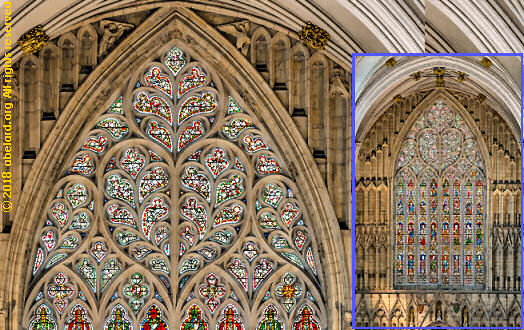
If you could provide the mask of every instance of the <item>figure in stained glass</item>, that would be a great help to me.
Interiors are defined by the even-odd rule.
[[[65,329],[68,330],[94,330],[91,321],[87,317],[87,313],[85,309],[80,305],[76,305],[76,306],[72,308],[71,313],[72,316],[67,321]]]
[[[21,328],[35,330],[91,330],[95,327],[106,330],[164,330],[175,327],[187,330],[239,330],[249,329],[280,330],[294,322],[302,329],[317,329],[312,309],[297,310],[304,299],[315,303],[315,311],[322,311],[321,265],[316,238],[298,188],[288,172],[288,165],[273,146],[272,136],[253,114],[249,101],[239,106],[235,88],[210,65],[200,61],[182,48],[190,46],[172,47],[155,57],[153,62],[140,64],[142,71],[130,76],[118,93],[106,101],[112,103],[81,136],[75,137],[78,147],[64,163],[66,167],[55,184],[31,252],[32,272],[24,310],[31,314]],[[245,300],[245,296],[255,298],[261,290],[262,299]],[[410,200],[413,213],[417,201],[413,196]],[[412,232],[417,230],[416,223],[410,219]],[[286,271],[273,276],[282,266]],[[411,237],[417,242],[417,231]]]
[[[313,314],[313,310],[308,305],[304,305],[301,309],[298,315],[299,315],[293,324],[293,330],[319,330],[321,329],[319,325],[318,326],[318,321],[314,318]]]
[[[396,169],[395,208],[396,227],[394,244],[397,251],[395,285],[435,285],[439,284],[466,285],[483,285],[483,263],[475,261],[475,278],[473,278],[473,259],[482,260],[483,248],[484,201],[485,187],[480,151],[471,131],[457,114],[443,102],[437,102],[432,107],[423,113],[403,142]],[[424,172],[416,177],[410,177],[406,169],[427,168]],[[407,251],[407,274],[401,272],[403,251]],[[407,243],[401,238],[406,214],[407,216]],[[467,172],[456,170],[470,168]],[[406,190],[402,182],[408,182]],[[407,151],[418,149],[419,153]],[[429,278],[425,270],[427,266],[429,271]],[[430,232],[425,232],[427,223]],[[473,229],[473,215],[476,221]],[[419,238],[415,240],[416,229]],[[418,185],[418,193],[413,192]],[[419,208],[416,213],[415,204]]]
[[[153,305],[149,307],[147,313],[146,318],[142,321],[140,330],[168,330],[168,327],[165,321],[162,317],[162,313],[158,306]]]
[[[272,305],[268,305],[264,310],[264,315],[263,319],[261,319],[258,325],[257,330],[280,330],[284,329],[284,326],[278,317],[278,311],[276,307]]]
[[[36,317],[29,326],[29,330],[53,330],[57,329],[56,323],[51,316],[51,310],[45,305],[41,305],[36,312]]]
[[[183,322],[181,326],[180,330],[208,330],[208,324],[204,317],[203,319],[201,308],[196,305],[192,305],[187,311],[187,316]]]

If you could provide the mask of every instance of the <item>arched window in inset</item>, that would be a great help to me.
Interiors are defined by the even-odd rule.
[[[474,287],[483,286],[485,281],[484,246],[484,235],[486,204],[486,175],[478,144],[471,130],[458,113],[449,108],[444,102],[440,101],[422,113],[403,140],[396,166],[394,184],[395,246],[394,282],[395,286],[465,286]]]
[[[322,273],[317,244],[306,207],[284,163],[275,151],[273,141],[251,110],[241,104],[231,87],[206,64],[194,57],[190,50],[174,47],[167,51],[159,61],[142,66],[128,81],[121,94],[106,111],[99,116],[92,129],[85,134],[77,151],[63,169],[63,176],[56,184],[35,239],[24,311],[24,326],[40,330],[49,323],[58,329],[81,327],[85,329],[213,329],[218,328],[253,329],[307,327],[318,329],[326,324]]]

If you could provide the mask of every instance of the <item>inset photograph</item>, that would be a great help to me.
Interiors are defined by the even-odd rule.
[[[355,56],[353,126],[354,204],[354,306],[356,327],[452,327],[469,328],[496,327],[521,328],[521,215],[522,211],[521,110],[521,55],[441,56],[371,56]]]

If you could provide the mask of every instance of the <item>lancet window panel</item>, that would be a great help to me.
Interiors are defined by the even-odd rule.
[[[442,101],[438,101],[431,107],[423,112],[407,133],[402,143],[396,165],[393,196],[394,200],[395,236],[394,263],[394,285],[399,288],[406,287],[433,288],[437,286],[482,288],[485,283],[485,245],[484,236],[486,205],[486,175],[478,144],[471,130],[459,115]]]
[[[36,234],[28,278],[24,325],[32,329],[275,329],[282,328],[319,329],[326,325],[322,266],[317,252],[318,247],[307,210],[299,191],[266,128],[241,101],[232,88],[213,71],[212,67],[193,56],[191,50],[179,45],[168,49],[158,60],[144,65],[130,78],[126,87],[99,116],[64,169],[62,178],[57,181]]]

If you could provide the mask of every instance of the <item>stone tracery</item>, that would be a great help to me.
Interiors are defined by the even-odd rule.
[[[250,327],[277,319],[260,310],[257,304],[269,304],[278,310],[273,315],[290,326],[299,307],[306,318],[321,319],[324,312],[322,284],[319,276],[322,272],[314,236],[307,225],[308,219],[294,183],[288,176],[286,168],[271,148],[272,143],[257,126],[249,111],[228,94],[228,87],[211,69],[191,56],[191,51],[174,47],[150,70],[139,71],[129,82],[135,87],[127,90],[103,113],[70,164],[70,168],[56,185],[56,196],[50,203],[35,250],[30,293],[26,306],[30,323],[49,319],[58,324],[103,324],[106,328],[119,324],[132,324],[136,327],[182,327],[202,321],[209,325]],[[301,283],[292,300],[280,301],[278,283],[283,271]],[[48,291],[42,280],[61,270]],[[271,230],[264,226],[262,214],[271,216],[273,226]],[[172,96],[171,86],[179,86],[177,95]]]
[[[420,287],[435,285],[484,286],[484,241],[486,181],[480,151],[471,132],[459,115],[452,111],[443,101],[439,101],[428,110],[422,113],[405,137],[396,166],[394,202],[395,228],[395,285],[413,285]]]
[[[520,213],[512,206],[520,203],[520,147],[507,122],[501,118],[494,106],[481,103],[474,94],[452,89],[420,89],[408,95],[399,103],[392,105],[372,124],[358,147],[356,163],[356,276],[355,281],[357,296],[355,321],[357,326],[461,326],[465,306],[469,317],[469,326],[514,326],[521,323],[511,315],[512,305],[520,306],[519,295],[520,275],[514,265],[520,265],[520,259],[509,241],[520,245]],[[428,113],[439,100],[443,100],[448,110],[454,114],[446,128],[433,134],[428,133]],[[407,255],[400,259],[392,246],[407,246],[410,222],[408,204],[411,200],[412,206],[413,283],[407,284]],[[435,231],[437,242],[436,284],[430,285],[431,232],[432,202],[433,197],[437,200]],[[456,283],[461,286],[453,286],[453,248],[459,245]],[[424,139],[428,146],[433,145],[435,149],[421,148],[418,139]],[[435,123],[436,128],[442,127],[440,117]],[[460,231],[453,233],[455,221]],[[399,190],[404,202],[399,205]],[[410,188],[413,192],[413,197],[406,193]],[[420,230],[423,221],[425,232]],[[397,275],[399,267],[403,272]]]
[[[365,257],[369,262],[357,264],[357,276],[354,280],[359,288],[366,290],[382,290],[392,287],[392,259],[385,260],[380,256],[388,256],[391,251],[388,247],[392,245],[391,239],[389,211],[391,207],[389,197],[389,190],[394,182],[385,180],[384,170],[392,163],[389,159],[389,148],[393,145],[397,132],[402,128],[409,113],[424,96],[424,92],[407,96],[402,92],[406,102],[401,102],[383,118],[378,120],[370,133],[369,139],[363,139],[357,149],[363,153],[358,161],[365,174],[354,198],[359,200],[359,205],[366,205],[365,211],[357,211],[357,219],[352,219],[346,211],[352,197],[346,198],[351,174],[346,171],[351,160],[348,154],[352,153],[348,145],[349,129],[347,125],[350,111],[348,102],[349,96],[346,91],[351,89],[347,82],[351,80],[347,72],[340,69],[339,65],[350,67],[341,62],[339,57],[333,55],[331,42],[327,52],[315,52],[304,47],[292,38],[292,30],[277,28],[263,18],[258,17],[249,23],[252,29],[246,31],[247,38],[252,40],[242,47],[254,68],[249,75],[258,79],[257,84],[264,85],[263,80],[277,82],[273,87],[276,96],[289,110],[296,127],[282,119],[287,119],[276,116],[289,127],[298,128],[312,152],[314,159],[330,193],[345,243],[352,240],[348,228],[365,217],[366,228],[357,231],[357,244],[358,261]],[[166,10],[139,12],[145,8],[136,7],[137,14],[131,14],[127,17],[114,17],[118,21],[125,21],[133,24],[120,23],[119,31],[108,42],[107,35],[112,36],[108,26],[106,31],[100,31],[97,26],[109,21],[95,22],[89,21],[78,30],[76,25],[59,37],[60,30],[55,29],[56,39],[50,41],[39,55],[24,57],[19,65],[20,95],[19,108],[26,118],[19,131],[20,135],[17,147],[24,152],[24,160],[15,160],[15,168],[20,178],[15,180],[14,195],[19,195],[22,187],[40,186],[42,182],[50,186],[49,181],[41,181],[30,179],[29,173],[32,165],[48,155],[54,155],[46,164],[58,164],[62,161],[59,154],[66,151],[53,144],[53,149],[39,148],[59,136],[55,122],[59,116],[64,117],[68,116],[71,108],[75,109],[73,116],[81,115],[83,111],[71,105],[70,99],[76,101],[87,99],[76,97],[85,93],[90,98],[93,94],[84,87],[90,86],[93,76],[103,76],[98,73],[110,74],[114,66],[108,66],[104,56],[98,58],[92,55],[100,44],[99,53],[104,55],[111,49],[119,50],[113,53],[109,52],[107,58],[113,58],[124,49],[118,45],[131,40],[131,44],[136,45],[129,36],[135,26],[140,33],[150,33],[151,26],[145,30],[139,31],[144,18],[150,15],[155,24],[162,25]],[[488,149],[493,155],[484,159],[496,165],[493,178],[489,178],[488,185],[492,184],[493,191],[493,203],[487,203],[493,206],[493,214],[487,214],[488,220],[492,216],[495,226],[487,225],[486,240],[488,244],[492,240],[493,251],[486,255],[487,271],[486,283],[496,290],[513,290],[521,284],[518,274],[520,239],[517,226],[520,222],[515,211],[520,203],[518,190],[514,179],[519,176],[520,157],[518,151],[518,142],[513,140],[510,136],[508,127],[503,124],[509,119],[496,113],[504,114],[506,109],[494,109],[495,102],[491,99],[492,95],[484,91],[491,107],[476,105],[474,99],[471,95],[464,97],[458,94],[453,94],[466,108],[477,122],[488,145]],[[469,314],[476,313],[472,320],[479,320],[473,326],[490,324],[490,318],[498,317],[507,320],[507,325],[520,323],[520,305],[518,300],[512,300],[512,294],[501,293],[497,294],[480,294],[478,299],[463,298],[449,299],[449,295],[438,296],[429,301],[422,295],[406,296],[401,293],[402,299],[378,299],[367,301],[357,301],[357,315],[351,316],[349,312],[351,306],[347,299],[340,304],[343,294],[329,296],[330,303],[337,307],[328,309],[331,315],[327,324],[337,321],[341,310],[345,310],[344,321],[348,328],[352,317],[360,324],[374,321],[378,325],[403,325],[420,324],[422,318],[431,318],[435,314],[437,301],[440,301],[442,316],[454,321],[460,326],[459,314],[454,315],[452,311],[458,303],[463,304],[456,308],[468,305]],[[134,242],[140,239],[150,242],[153,247],[161,245],[171,237],[164,237],[167,232],[172,233],[172,229],[165,223],[166,216],[144,222],[146,226],[141,222],[143,210],[126,210],[131,206],[122,200],[123,211],[115,205],[109,205],[102,213],[108,219],[113,219],[116,226],[137,230],[120,230],[115,234],[116,246],[128,246],[130,259],[136,262],[135,254],[129,247],[133,245],[138,256],[144,255],[142,261],[146,268],[155,269],[157,274],[173,275],[163,272],[162,260],[156,260],[151,264],[147,263],[153,253],[174,254],[169,245],[165,246],[163,251],[155,250],[146,254],[147,251]],[[40,260],[37,266],[42,267],[47,249],[56,250],[58,246],[66,252],[57,255],[52,261],[58,265],[67,261],[65,253],[74,250],[83,244],[91,250],[95,247],[92,243],[99,241],[81,236],[88,233],[94,220],[88,212],[81,212],[74,219],[61,217],[61,209],[59,205],[54,214],[69,228],[64,228],[62,232],[39,232],[40,237],[47,237],[36,252],[35,259]],[[186,219],[193,233],[179,231],[175,233],[185,245],[179,250],[187,253],[188,240],[193,241],[193,248],[197,242],[205,237],[205,233],[226,226],[241,227],[236,220],[236,214],[244,218],[246,210],[235,212],[239,208],[226,204],[232,200],[223,202],[223,211],[230,209],[213,228],[214,220],[203,205],[198,204],[195,212],[191,213],[194,219],[178,214],[182,219]],[[114,255],[112,250],[98,263],[95,257],[86,248],[85,255],[79,256],[78,262],[69,266],[78,274],[77,267],[81,267],[86,288],[78,289],[78,297],[81,301],[93,290],[89,279],[91,266],[100,272],[100,283],[96,282],[97,291],[111,285],[114,275],[125,272],[124,263]],[[244,282],[249,289],[250,282],[259,277],[251,277],[250,270],[259,265],[261,270],[273,268],[271,273],[275,273],[274,263],[262,263],[266,252],[253,237],[247,236],[236,252],[243,255],[246,259],[236,258],[241,262],[224,264],[222,268],[241,288]],[[98,140],[101,132],[107,138],[118,140],[131,138],[136,131],[134,127],[129,127],[127,122],[116,119],[111,114],[123,114],[134,107],[128,101],[123,111],[122,100],[118,95],[112,95],[116,102],[109,109],[104,122],[100,121],[97,127],[102,131],[92,135],[94,149],[103,147],[102,155],[107,152],[109,147]],[[28,257],[21,252],[17,262],[10,268],[6,283],[7,293],[0,298],[0,327],[6,310],[9,319],[17,320],[15,327],[20,326],[19,315],[25,314],[20,305],[11,303],[25,298],[21,292],[25,290],[24,279],[19,281],[15,278],[20,277],[20,267],[26,269],[25,261]],[[288,243],[283,242],[283,233],[272,236],[270,243],[282,248],[275,250],[285,259],[285,245],[294,243],[299,251],[304,241],[308,242],[309,238],[304,239],[302,230],[297,230],[295,235],[283,226],[271,206],[261,214],[259,221],[262,227],[268,232],[272,229],[280,229],[292,237],[286,237]],[[17,255],[15,250],[23,251],[28,250],[29,239],[22,237],[21,231],[33,232],[34,227],[23,219],[28,218],[29,222],[36,222],[37,217],[26,212],[32,208],[27,206],[25,215],[19,218],[5,217],[0,218],[4,236],[8,235],[13,242],[20,241],[24,244],[12,244],[9,258]],[[108,172],[114,169],[122,169],[122,159],[124,151],[132,147],[138,150],[141,156],[134,160],[128,162],[129,176],[119,179],[139,180],[143,173],[134,168],[142,168],[140,157],[148,158],[148,164],[165,161],[165,154],[160,157],[161,152],[154,153],[138,145],[130,144],[119,150],[107,163],[106,167]],[[176,150],[179,142],[178,137],[167,138],[166,133],[171,125],[160,114],[168,118],[165,108],[157,110],[158,115],[149,112],[146,104],[142,118],[151,115],[157,123],[151,126],[151,136],[158,139],[158,145],[166,150]],[[87,147],[84,154],[79,153],[70,169],[71,174],[84,175],[90,178],[97,174],[93,171],[103,166]],[[207,13],[195,9],[195,14],[190,17],[201,24],[204,20],[212,26],[216,27],[235,19],[236,13]],[[254,142],[261,136],[270,148],[275,146],[265,135],[247,133],[242,142],[248,151],[265,150],[260,143]],[[260,91],[252,86],[243,91],[246,85],[238,89],[244,100],[236,95],[230,102],[239,101],[246,109],[255,111],[255,107],[250,108],[252,97]],[[166,31],[169,38],[180,38],[183,34],[183,40],[198,46],[210,41],[198,33],[187,36],[178,30],[180,24],[176,30]],[[320,258],[324,258],[326,252],[331,265],[341,266],[335,273],[343,275],[346,263],[350,264],[352,256],[347,254],[334,262],[331,258],[331,252],[323,246],[319,253]],[[216,179],[209,169],[213,165],[209,165],[201,159],[214,154],[202,154],[202,150],[196,150],[188,159],[202,165],[212,184]],[[279,310],[275,315],[267,305],[261,304],[257,315],[266,315],[269,324],[287,321]],[[197,250],[197,254],[207,261],[217,257],[220,251],[215,248],[206,246]],[[197,115],[192,116],[194,108],[190,105],[185,113],[188,117],[182,124],[188,123],[194,131],[209,128],[192,124]],[[182,67],[189,64],[182,61],[172,61],[170,65],[166,64],[175,76],[187,72],[179,72]],[[234,41],[231,48],[223,47],[215,57],[227,59],[230,53],[240,59],[244,57],[234,53]],[[294,220],[294,207],[304,208],[304,205],[289,206],[286,201],[284,207],[287,211],[283,224]],[[94,113],[108,98],[109,92],[103,91],[100,95],[94,94],[96,106],[92,107]],[[229,168],[245,171],[245,162],[233,156]],[[344,281],[334,281],[332,276],[328,285],[339,286],[339,292],[350,292],[342,288],[352,282]],[[293,173],[294,163],[278,162],[284,174]],[[212,28],[204,31],[226,47],[227,40],[214,33]],[[205,92],[194,94],[193,104],[200,104],[208,101],[204,98]],[[169,107],[173,108],[173,104],[168,102],[168,94],[157,88],[150,87],[159,93],[154,95],[164,97]],[[134,313],[129,310],[123,316],[122,325],[127,318],[136,325]],[[217,235],[213,237],[218,244],[233,238],[228,235]],[[153,192],[142,202],[152,206],[157,192]],[[42,309],[33,315],[41,315],[44,320],[54,317]],[[35,195],[21,194],[24,201],[38,201]],[[239,106],[229,104],[228,114],[238,113]],[[106,313],[116,320],[119,313],[116,307]],[[54,88],[44,89],[34,81],[42,77],[44,86],[57,86]],[[236,122],[225,130],[234,137]],[[289,43],[283,43],[279,31],[289,36]],[[176,97],[178,93],[175,82],[171,81],[172,94]],[[226,302],[214,314],[224,316],[225,308]],[[161,72],[156,82],[157,87],[162,87],[162,77],[165,72]],[[168,204],[162,200],[170,213],[176,211],[172,203]],[[238,272],[238,280],[231,272],[229,266],[235,265],[240,268],[230,267]],[[218,270],[212,269],[221,282],[224,275]],[[143,72],[150,74],[155,64],[144,68]],[[159,317],[151,315],[152,320],[165,319],[165,312]],[[178,118],[173,112],[171,120],[176,127]],[[103,304],[107,304],[114,297],[107,294]],[[134,269],[125,275],[128,280],[138,269]],[[370,118],[362,124],[374,125],[374,119]],[[303,250],[307,259],[311,250],[306,246]],[[100,79],[96,81],[104,85],[106,80],[114,83],[112,79]],[[208,311],[207,306],[199,305],[199,311]],[[283,76],[277,66],[286,70],[288,74]],[[157,284],[162,287],[162,282],[157,283],[143,282],[148,286]],[[300,138],[294,137],[291,143],[301,143]],[[309,162],[306,166],[315,170],[314,162]],[[216,203],[216,197],[210,193],[208,198]],[[314,183],[320,188],[324,186],[321,180]],[[36,296],[35,300],[43,300],[43,293]],[[74,209],[87,209],[84,203]],[[304,201],[311,211],[311,200]],[[144,238],[145,230],[149,230],[149,239]],[[230,149],[224,147],[224,151],[229,158]],[[123,38],[122,27],[129,30]],[[270,57],[274,54],[280,55],[276,61]],[[116,215],[110,218],[108,209],[113,206],[110,211]],[[10,227],[10,223],[14,224],[12,233],[8,234]],[[225,107],[222,102],[218,108],[222,112]],[[265,103],[273,107],[278,101]],[[43,164],[33,166],[32,173]],[[267,89],[265,95],[272,95],[271,89]],[[271,296],[271,292],[267,292],[262,299]],[[256,110],[259,117],[262,113],[260,107]],[[76,234],[70,232],[65,229],[77,230]],[[199,292],[193,290],[193,296],[198,296]],[[190,148],[193,142],[189,141],[186,148]],[[81,263],[85,259],[89,260],[90,264]],[[254,121],[256,127],[261,127],[259,122]],[[88,196],[92,192],[86,185]],[[134,203],[138,202],[138,196],[134,196]],[[242,313],[240,306],[233,306]],[[67,73],[61,73],[62,65]],[[462,70],[467,70],[471,66],[464,66]],[[97,74],[88,74],[95,69]],[[198,167],[195,175],[201,174]],[[153,94],[145,93],[149,99]],[[493,240],[489,231],[493,229]],[[503,183],[505,178],[510,178],[508,182]],[[155,80],[148,81],[155,86]],[[53,153],[55,146],[59,153]],[[506,305],[502,299],[509,299]],[[488,198],[492,195],[488,188]],[[48,300],[46,304],[53,309]],[[329,210],[332,206],[325,203]],[[59,244],[62,236],[64,243]],[[370,44],[364,44],[366,50]],[[143,86],[150,86],[144,81]],[[302,153],[309,154],[302,148]],[[180,318],[187,318],[187,313]],[[189,12],[182,9],[178,12]],[[492,323],[499,326],[503,323]],[[176,267],[175,273],[181,269]],[[201,280],[200,286],[206,282]],[[84,304],[82,308],[90,308]],[[104,253],[97,252],[101,257]],[[169,175],[168,182],[173,177]],[[201,213],[202,208],[207,213]],[[72,93],[78,89],[79,93]],[[422,305],[422,312],[418,311]],[[149,167],[146,171],[152,172]],[[377,226],[368,226],[372,223]],[[336,251],[343,250],[337,247]],[[284,274],[275,277],[281,278]],[[312,317],[318,316],[315,312]],[[138,191],[138,186],[133,187]],[[70,202],[64,197],[65,202]],[[198,17],[204,18],[198,21]],[[69,278],[70,274],[65,272]],[[218,164],[222,162],[212,162]]]

